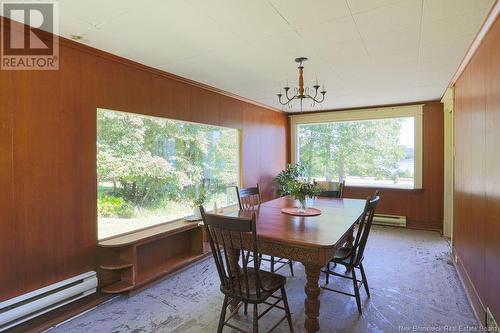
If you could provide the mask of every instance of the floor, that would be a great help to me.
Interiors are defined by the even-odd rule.
[[[320,296],[321,304],[320,323],[322,332],[421,332],[441,330],[456,331],[469,327],[477,327],[477,323],[453,265],[447,241],[434,232],[374,226],[368,242],[365,259],[365,268],[371,291],[370,299],[361,291],[364,315],[358,316],[354,298],[323,290]],[[177,332],[215,332],[223,298],[218,289],[218,278],[211,256],[160,282],[132,297],[121,296],[51,330],[50,333],[95,332]],[[281,272],[289,276],[286,286],[296,333],[303,332],[304,314],[303,308],[305,279],[303,265],[295,263],[296,276],[292,278],[285,267]],[[281,314],[280,310],[273,310],[260,321],[260,332],[266,332]],[[348,289],[352,288],[350,281],[333,277],[329,284]],[[250,327],[251,317],[244,316],[242,309],[236,319],[241,327]],[[282,323],[275,332],[289,332],[286,323]],[[232,332],[227,327],[223,332]]]

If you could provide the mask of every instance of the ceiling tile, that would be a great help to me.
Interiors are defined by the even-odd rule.
[[[270,0],[270,1],[279,13],[295,28],[301,28],[310,25],[325,23],[326,22],[350,15],[349,8],[345,0],[316,0],[312,1],[292,0]]]
[[[403,0],[372,0],[368,1],[364,0],[347,0],[352,13],[359,13],[365,11],[374,9],[388,5],[398,2]]]
[[[195,7],[236,35],[248,41],[254,41],[264,37],[268,37],[277,34],[290,31],[292,28],[267,1],[228,0],[189,0]]]
[[[146,6],[145,4],[135,0],[122,0],[118,3],[113,1],[91,0],[80,1],[78,0],[64,0],[59,2],[60,17],[63,21],[65,15],[70,15],[79,19],[95,27],[98,27],[109,20],[117,17],[129,11]]]
[[[427,44],[445,43],[452,38],[459,36],[463,36],[463,40],[470,42],[474,35],[478,32],[483,20],[484,16],[485,15],[478,11],[476,12],[472,12],[468,14],[444,18],[427,23],[422,26],[421,39],[422,43]]]
[[[420,24],[422,0],[404,0],[393,4],[371,10],[353,15],[362,36],[364,38],[371,35],[385,33],[404,28],[412,29],[419,29]]]
[[[420,37],[420,31],[415,27],[411,26],[389,32],[380,34],[367,36],[363,40],[369,54],[372,55],[390,55],[396,51],[403,50],[413,50],[413,52],[418,53]]]
[[[327,43],[335,43],[348,42],[354,39],[359,39],[359,34],[352,16],[348,16],[343,18],[338,19],[325,23],[308,26],[298,30],[298,32],[305,40],[314,45],[319,45]]]
[[[448,18],[465,15],[479,11],[484,16],[496,0],[438,0],[440,1],[432,0],[423,0],[423,14],[422,21],[425,23]]]
[[[336,43],[327,43],[316,46],[318,52],[325,61],[335,67],[336,65],[341,64],[345,65],[347,61],[348,62],[352,62],[360,58],[367,57],[368,55],[362,40],[360,38],[354,39],[348,42]]]

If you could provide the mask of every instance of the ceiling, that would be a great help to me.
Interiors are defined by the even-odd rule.
[[[310,59],[305,65],[305,83],[310,86],[318,79],[328,90],[325,102],[312,108],[307,102],[304,109],[337,109],[440,99],[444,91],[495,0],[317,0],[313,1],[291,0],[110,0],[60,0],[60,34],[68,38],[72,35],[82,35],[83,43],[168,72],[183,76],[276,108],[282,108],[277,102],[276,92],[289,81],[293,87],[297,81],[296,57],[305,56]],[[298,111],[298,104],[291,108],[284,111]]]

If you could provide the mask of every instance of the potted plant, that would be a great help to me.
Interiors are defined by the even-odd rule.
[[[288,164],[286,169],[280,172],[276,178],[276,181],[279,186],[279,195],[290,195],[297,201],[297,207],[299,212],[305,212],[307,209],[307,199],[316,196],[320,193],[320,188],[316,185],[306,180],[303,175],[305,170],[304,166],[297,163],[298,164]]]

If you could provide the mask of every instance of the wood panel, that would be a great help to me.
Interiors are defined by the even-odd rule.
[[[485,308],[489,307],[498,322],[500,318],[500,284],[500,212],[500,133],[498,129],[500,122],[500,23],[498,17],[469,63],[456,82],[455,91],[455,145],[456,149],[455,166],[455,189],[453,246],[458,257],[463,280],[479,318],[483,321]]]
[[[14,212],[14,189],[12,140],[13,136],[13,116],[14,108],[13,99],[8,97],[14,95],[11,72],[0,73],[0,136],[0,235],[0,267],[11,267],[15,265],[15,259],[12,253],[15,246],[14,237],[7,236],[15,229]],[[3,269],[0,275],[0,288],[14,282],[14,279],[10,270]]]
[[[287,115],[231,97],[229,94],[127,60],[61,38],[60,49],[60,69],[56,71],[0,71],[0,150],[0,258],[1,267],[6,274],[0,274],[0,301],[10,298],[92,269],[98,269],[94,257],[97,241],[96,192],[96,111],[98,107],[231,127],[242,130],[242,158],[243,180],[245,185],[261,182],[267,199],[274,197],[272,178],[287,163],[286,136]]]
[[[424,104],[423,113],[423,190],[417,190],[381,189],[381,196],[382,199],[377,209],[379,213],[407,216],[407,226],[414,228],[438,230],[442,230],[443,224],[443,197],[444,147],[444,128],[443,107],[440,102],[428,102]],[[350,198],[365,198],[374,192],[374,188],[352,187],[346,187],[344,196]]]

